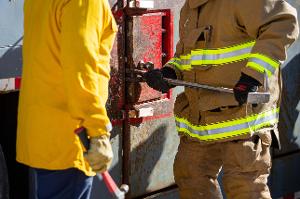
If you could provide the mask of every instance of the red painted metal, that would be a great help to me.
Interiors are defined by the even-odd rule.
[[[113,179],[108,172],[109,171],[104,171],[106,172],[101,173],[101,175],[106,185],[106,186],[111,194],[115,197],[113,198],[119,199],[123,199],[125,198],[125,194],[126,194],[128,190],[124,191],[121,191],[118,187]]]
[[[128,43],[129,68],[135,68],[140,60],[145,62],[150,61],[154,63],[155,68],[160,68],[172,58],[173,54],[173,39],[174,41],[173,33],[174,29],[173,16],[169,9],[157,10],[147,11],[147,13],[143,15],[135,16],[130,17],[129,28],[130,32],[128,38]],[[134,104],[143,104],[146,102],[164,99],[170,99],[168,103],[172,104],[173,103],[171,99],[172,95],[171,89],[167,94],[162,94],[150,88],[144,83],[139,83],[128,83],[127,86],[128,93],[132,93],[129,98],[130,103],[126,105],[128,107],[124,110],[130,110]],[[168,109],[167,114],[164,109],[161,113],[156,113],[156,115],[144,118],[127,118],[125,123],[132,124],[141,123],[145,121],[160,119],[172,116],[172,107],[168,106],[163,108]],[[121,124],[121,121],[114,121],[113,124]],[[162,109],[160,106],[158,109]]]
[[[176,150],[177,146],[176,130],[173,124],[173,104],[172,93],[162,94],[150,88],[143,82],[138,82],[134,70],[138,68],[139,61],[150,61],[154,63],[155,68],[161,68],[173,55],[173,28],[171,10],[149,10],[144,14],[139,13],[135,16],[128,16],[127,27],[127,39],[126,43],[127,51],[127,73],[126,80],[127,102],[125,108],[125,131],[123,135],[123,172],[124,179],[123,183],[129,184],[132,188],[128,198],[132,198],[139,197],[145,194],[165,188],[173,184],[172,169],[170,169],[162,175],[160,167],[164,169],[171,165],[165,165],[170,162]],[[145,108],[152,108],[153,113],[150,112],[149,116],[139,117]],[[150,179],[150,173],[156,177],[147,183],[147,179]],[[162,153],[164,150],[169,152]],[[168,154],[167,157],[163,155]],[[161,155],[165,157],[160,158]]]
[[[173,27],[171,11],[166,9],[164,10],[157,10],[147,11],[147,13],[142,15],[129,17],[128,28],[128,45],[127,49],[128,59],[128,66],[131,70],[135,69],[140,61],[149,62],[147,61],[153,62],[155,68],[161,68],[173,55]],[[127,82],[128,97],[130,104],[142,103],[156,99],[171,98],[172,94],[171,93],[163,94],[148,87],[146,83],[142,82],[136,83],[138,82]],[[131,80],[135,80],[134,75],[129,75]]]
[[[146,62],[150,61],[154,63],[155,68],[161,68],[162,64],[162,53],[163,55],[162,48],[162,17],[164,13],[157,12],[157,13],[146,14],[141,16],[135,17],[132,18],[133,32],[132,42],[133,54],[133,58],[135,62],[142,61]],[[161,93],[152,89],[148,87],[146,83],[139,83],[135,85],[134,94],[135,96],[133,102],[139,103],[155,99],[161,99]]]
[[[125,119],[113,119],[115,120],[111,120],[112,127],[113,126],[122,126]]]
[[[163,65],[167,63],[173,56],[174,52],[174,47],[173,43],[174,39],[174,33],[173,35],[174,30],[173,17],[171,10],[160,10],[165,13],[165,17],[163,17],[163,26],[165,29],[166,30],[163,35],[163,40],[164,42],[162,44],[163,52],[164,52],[166,56],[164,57],[163,58],[162,63]],[[171,99],[172,95],[172,90],[171,90],[167,93],[166,97],[170,99]]]
[[[161,119],[165,118],[169,118],[173,116],[173,113],[165,113],[167,114],[163,114],[154,116],[147,117],[137,118],[129,118],[128,121],[130,124],[137,124],[142,123],[148,121]]]
[[[20,89],[21,85],[21,77],[16,77],[15,80],[15,89],[18,90]]]
[[[125,19],[126,17],[122,9],[117,7],[116,3],[112,10],[115,18],[118,25],[118,31],[111,54],[110,67],[111,65],[111,78],[109,84],[109,97],[107,101],[107,112],[109,116],[113,122],[111,123],[117,123],[118,127],[122,125],[123,114],[122,110],[125,104],[125,66],[124,68],[125,62],[125,36],[124,32],[125,26]]]

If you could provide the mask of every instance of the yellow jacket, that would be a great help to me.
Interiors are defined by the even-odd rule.
[[[105,107],[108,96],[108,84],[110,76],[110,53],[114,40],[117,27],[113,17],[107,0],[25,0],[24,11],[24,34],[22,83],[20,92],[17,139],[17,161],[33,167],[54,170],[66,169],[74,167],[84,171],[86,175],[95,175],[83,158],[83,151],[79,139],[74,135],[74,130],[81,125],[86,127],[90,136],[109,134],[111,126]]]

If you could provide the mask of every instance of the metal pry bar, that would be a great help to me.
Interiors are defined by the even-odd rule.
[[[170,84],[176,86],[182,86],[199,89],[206,89],[214,91],[229,93],[233,94],[234,93],[233,89],[222,87],[215,87],[207,85],[205,85],[197,83],[188,82],[180,80],[171,79],[167,78],[163,78]],[[270,93],[268,92],[249,92],[248,95],[247,102],[251,104],[260,104],[269,102],[270,98]]]

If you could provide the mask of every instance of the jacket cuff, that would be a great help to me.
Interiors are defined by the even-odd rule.
[[[110,131],[112,130],[112,126],[111,123],[108,123],[105,127],[101,128],[90,128],[86,127],[87,129],[87,134],[91,137],[95,137],[105,135],[110,136]]]
[[[265,77],[269,77],[273,76],[275,73],[277,69],[278,71],[280,67],[280,63],[279,61],[272,58],[264,53],[258,52],[254,49],[250,55],[247,63],[245,68],[243,68],[241,72],[242,72],[252,77],[258,81],[263,85]]]
[[[177,79],[182,79],[182,74],[180,70],[179,71],[178,66],[175,65],[178,64],[173,62],[175,61],[171,60],[170,61],[166,63],[163,67],[168,67],[174,70],[176,74]]]
[[[241,72],[255,79],[262,85],[264,85],[265,79],[265,74],[263,73],[261,73],[249,67],[245,67],[243,68],[242,68]]]
[[[246,66],[255,70],[261,73],[268,75],[268,77],[272,77],[270,76],[274,75],[275,71],[279,69],[280,63],[279,61],[272,58],[264,53],[265,54],[254,52],[252,50],[252,52],[249,57],[248,62]]]

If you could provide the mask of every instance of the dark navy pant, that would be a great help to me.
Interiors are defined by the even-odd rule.
[[[0,146],[0,199],[9,199],[9,191],[8,176],[7,172],[6,163],[3,152],[2,151],[1,144]]]
[[[35,174],[36,182],[36,192],[35,194],[38,199],[89,199],[90,197],[93,179],[93,177],[86,176],[83,172],[74,168],[63,170],[51,170],[37,169],[33,169]]]

